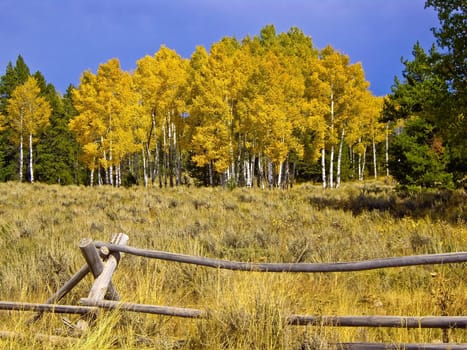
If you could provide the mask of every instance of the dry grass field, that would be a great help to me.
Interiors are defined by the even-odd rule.
[[[379,182],[360,184],[347,184],[336,190],[325,190],[307,183],[288,190],[235,189],[182,187],[173,189],[88,187],[8,183],[0,183],[0,300],[42,303],[85,263],[78,248],[79,241],[86,237],[107,242],[112,233],[125,232],[130,238],[130,246],[239,261],[260,262],[337,262],[419,254],[467,251],[467,195],[460,191],[397,194],[392,186]],[[0,349],[313,349],[333,349],[333,343],[355,341],[428,343],[442,341],[442,331],[437,329],[347,328],[287,325],[284,321],[289,314],[320,315],[467,315],[467,264],[422,266],[384,269],[361,272],[323,274],[238,272],[187,265],[124,255],[112,280],[123,300],[138,303],[196,308],[209,311],[211,317],[205,321],[121,312],[101,312],[92,328],[80,332],[67,324],[76,324],[80,316],[47,314],[32,325],[26,322],[33,314],[29,312],[0,311]],[[59,303],[76,304],[88,294],[92,279],[89,275]],[[451,342],[467,343],[467,329],[452,329],[447,334]],[[52,337],[76,336],[66,344]]]

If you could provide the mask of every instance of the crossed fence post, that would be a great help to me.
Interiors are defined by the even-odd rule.
[[[113,236],[110,243],[94,241],[88,238],[82,239],[79,246],[86,262],[77,273],[43,304],[8,302],[0,302],[0,310],[35,311],[39,313],[30,321],[37,320],[45,312],[82,314],[90,317],[83,321],[86,326],[93,321],[99,308],[110,309],[117,308],[128,311],[191,318],[208,318],[209,314],[202,310],[119,302],[120,297],[111,280],[120,259],[120,253],[125,253],[143,257],[172,261],[216,268],[243,271],[282,272],[335,272],[358,271],[392,267],[454,263],[467,262],[467,252],[447,253],[377,259],[357,262],[321,263],[253,263],[237,262],[150,250],[126,246],[129,238],[126,234],[121,233]],[[444,329],[467,327],[467,316],[424,316],[420,317],[400,316],[323,316],[289,315],[286,322],[291,325],[311,325],[357,327],[439,328]],[[467,344],[399,344],[369,343],[335,343],[342,349],[352,350],[359,349],[395,349],[404,348],[408,350],[421,348],[426,349],[467,349]],[[80,299],[81,306],[55,304],[74,288],[90,271],[95,279],[87,298]],[[11,335],[7,332],[0,332],[0,337]],[[75,327],[81,328],[79,324]]]
[[[84,238],[79,242],[79,247],[86,262],[59,290],[46,300],[45,304],[54,304],[59,301],[65,296],[90,272],[94,275],[95,280],[87,299],[95,302],[104,300],[104,298],[116,301],[120,300],[119,295],[111,280],[113,274],[117,266],[120,259],[120,252],[111,252],[105,247],[101,247],[98,251],[92,239],[88,238]],[[123,233],[113,234],[110,243],[117,245],[126,245],[129,239],[128,235]],[[43,311],[39,310],[37,314],[27,321],[29,323],[35,322],[43,316]]]

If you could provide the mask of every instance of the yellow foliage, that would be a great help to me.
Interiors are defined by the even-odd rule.
[[[36,135],[38,132],[49,124],[49,119],[51,112],[50,104],[46,101],[44,97],[40,96],[40,90],[36,78],[30,76],[25,83],[15,88],[7,104],[7,114],[13,128],[16,133],[24,135]]]
[[[99,66],[97,73],[84,72],[78,88],[73,91],[74,104],[79,113],[69,124],[80,144],[96,143],[99,148],[100,163],[110,166],[119,164],[125,156],[139,152],[148,160],[157,153],[162,166],[178,162],[187,154],[200,166],[212,163],[218,171],[241,168],[240,163],[263,157],[278,166],[286,160],[306,158],[306,162],[316,162],[321,152],[344,142],[360,152],[370,142],[381,142],[384,138],[384,125],[379,122],[380,100],[371,95],[361,63],[351,64],[349,57],[329,46],[318,52],[312,45],[311,40],[296,28],[278,36],[272,27],[261,33],[266,37],[247,37],[241,43],[234,38],[226,37],[212,45],[208,53],[204,47],[197,47],[190,60],[184,59],[173,50],[163,46],[152,56],[146,56],[137,61],[137,67],[132,75],[121,70],[117,58]]]

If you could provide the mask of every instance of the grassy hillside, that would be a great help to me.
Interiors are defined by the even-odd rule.
[[[391,186],[375,183],[347,185],[338,190],[326,191],[311,185],[302,185],[286,191],[246,189],[225,190],[220,188],[129,189],[70,187],[2,183],[0,189],[0,300],[43,302],[83,265],[84,261],[78,249],[80,238],[90,237],[96,240],[108,240],[112,233],[123,232],[129,235],[131,246],[234,260],[261,262],[322,262],[358,260],[416,254],[467,251],[467,195],[463,192],[440,192],[397,195]],[[149,304],[191,307],[208,310],[212,317],[208,320],[193,320],[128,313],[101,313],[96,324],[66,347],[74,349],[100,348],[155,349],[329,349],[332,343],[350,341],[429,342],[442,340],[441,330],[423,330],[311,327],[291,327],[283,323],[288,314],[331,315],[465,315],[467,308],[467,283],[466,264],[396,268],[366,272],[319,274],[272,274],[226,271],[127,256],[123,257],[113,281],[123,300]],[[60,315],[46,315],[34,325],[25,325],[31,313],[0,311],[0,331],[12,331],[23,334],[23,338],[4,337],[0,342],[0,348],[63,348],[63,344],[54,345],[53,340],[34,337],[37,333],[58,336],[76,335],[77,330],[67,326]],[[88,293],[93,280],[88,276],[60,303],[75,304]],[[467,330],[449,330],[450,342],[467,342]],[[75,325],[79,316],[65,315]]]

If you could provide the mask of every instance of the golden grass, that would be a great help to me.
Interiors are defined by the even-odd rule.
[[[85,263],[78,249],[79,240],[87,236],[97,240],[108,240],[112,233],[123,232],[129,235],[132,246],[241,261],[294,262],[318,262],[347,261],[416,254],[467,251],[466,196],[464,192],[443,192],[398,196],[391,187],[381,183],[347,184],[340,189],[329,191],[307,184],[285,191],[275,190],[203,188],[135,188],[127,189],[7,183],[0,186],[0,300],[43,302]],[[409,267],[351,273],[311,274],[272,274],[226,271],[147,259],[126,255],[115,273],[114,282],[124,301],[161,305],[192,307],[207,310],[211,317],[207,320],[192,320],[140,314],[109,312],[100,314],[95,325],[66,347],[73,349],[155,349],[329,349],[332,343],[349,341],[430,342],[443,339],[442,331],[434,329],[387,329],[315,327],[293,327],[285,324],[284,319],[291,314],[330,315],[464,315],[467,308],[467,284],[466,265]],[[0,337],[0,349],[28,348],[33,349],[64,348],[60,344],[44,336],[69,336],[77,332],[63,323],[61,315],[46,315],[32,326],[25,325],[30,313],[0,311],[0,331],[15,332],[23,337]],[[61,303],[76,304],[88,293],[93,279],[87,277]],[[467,330],[449,330],[450,342],[467,342]],[[78,316],[65,316],[74,324]]]

